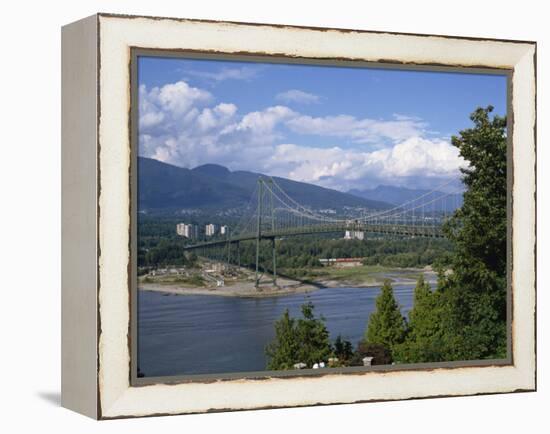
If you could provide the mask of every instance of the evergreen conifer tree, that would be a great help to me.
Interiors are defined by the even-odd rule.
[[[381,288],[381,292],[376,300],[376,311],[371,314],[365,336],[365,341],[370,344],[380,344],[391,350],[396,345],[403,341],[405,334],[405,321],[401,313],[397,302],[394,296],[392,287],[388,279],[386,280]]]
[[[266,354],[269,359],[267,370],[279,370],[292,369],[294,364],[298,362],[298,344],[295,321],[294,319],[290,317],[288,308],[279,320],[275,324],[275,340],[266,347]]]

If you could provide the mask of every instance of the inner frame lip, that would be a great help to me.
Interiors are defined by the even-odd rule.
[[[130,354],[129,387],[140,387],[157,384],[172,385],[191,383],[206,383],[236,380],[261,381],[275,378],[282,379],[311,378],[339,375],[361,375],[378,372],[385,373],[408,371],[429,371],[441,369],[453,369],[480,367],[494,367],[513,366],[513,313],[512,262],[513,184],[513,126],[514,122],[512,101],[513,69],[496,67],[451,65],[435,63],[411,63],[388,59],[377,61],[370,61],[348,58],[318,58],[265,53],[243,52],[234,53],[210,50],[164,49],[131,46],[129,68],[129,109],[130,160],[129,177],[130,203],[130,244],[129,285],[130,317],[128,331],[128,343]],[[257,63],[374,69],[494,75],[506,76],[507,88],[506,102],[507,130],[507,326],[507,357],[500,359],[466,360],[425,363],[347,367],[337,368],[292,370],[284,371],[249,371],[225,373],[197,374],[180,374],[165,376],[154,376],[138,377],[137,372],[138,348],[138,317],[137,250],[138,180],[137,161],[139,146],[138,111],[139,103],[138,80],[138,62],[141,57],[250,62]]]

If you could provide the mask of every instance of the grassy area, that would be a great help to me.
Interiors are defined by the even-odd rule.
[[[325,269],[328,273],[328,278],[335,280],[343,280],[355,283],[375,283],[381,280],[379,276],[375,276],[390,270],[388,267],[376,265],[372,266],[345,267],[343,268],[333,267],[326,267]]]
[[[310,268],[288,269],[283,270],[288,276],[310,281],[323,280],[345,281],[358,284],[382,282],[383,278],[381,275],[385,273],[390,273],[400,268],[377,265],[364,265],[362,266],[337,268],[339,267],[322,267]],[[415,276],[419,276],[418,272]]]
[[[279,270],[280,277],[286,277],[308,283],[327,281],[341,282],[343,284],[349,283],[351,285],[374,285],[381,284],[385,279],[387,275],[397,274],[399,278],[417,280],[421,273],[420,271],[379,265],[364,265],[352,267],[307,267],[285,268]],[[181,275],[168,275],[146,276],[139,280],[144,283],[150,283],[162,285],[179,285],[192,288],[207,287],[208,283],[199,273],[193,273],[189,276]],[[243,271],[241,270],[225,276],[225,285],[229,286],[248,281],[253,278],[252,271]]]

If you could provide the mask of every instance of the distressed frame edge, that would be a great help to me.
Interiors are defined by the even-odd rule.
[[[99,185],[98,164],[98,121],[99,115],[98,64],[99,48],[97,43],[99,18],[96,14],[62,27],[61,32],[62,55],[61,60],[62,77],[61,81],[62,119],[61,134],[62,156],[62,217],[61,222],[62,230],[61,309],[62,313],[61,334],[61,406],[95,419],[100,419],[98,372],[98,356],[97,352],[99,331],[98,280],[99,276],[97,264],[98,250],[98,189]],[[85,299],[89,304],[82,304]],[[84,270],[87,274],[82,276]]]
[[[381,62],[368,62],[360,60],[323,60],[297,57],[287,58],[276,55],[259,55],[255,53],[241,53],[237,54],[176,50],[153,49],[131,46],[129,71],[130,83],[129,127],[130,147],[130,178],[129,187],[131,200],[130,207],[130,265],[129,286],[131,310],[129,331],[130,371],[130,387],[139,387],[157,384],[169,384],[204,383],[219,380],[262,380],[272,378],[288,378],[320,377],[330,375],[359,375],[366,372],[391,372],[444,369],[453,369],[471,367],[513,366],[512,307],[513,294],[512,287],[512,226],[513,208],[512,204],[513,170],[513,112],[512,105],[513,85],[513,68],[493,68],[465,67],[418,64],[389,64]],[[137,315],[138,311],[137,266],[137,201],[138,171],[137,167],[138,119],[138,61],[139,57],[149,57],[179,59],[204,59],[266,63],[271,64],[307,65],[435,72],[453,72],[467,74],[501,75],[506,77],[507,114],[510,120],[507,130],[507,181],[508,185],[507,198],[507,255],[508,259],[507,270],[507,352],[506,357],[499,359],[483,359],[376,366],[367,368],[359,367],[334,368],[329,371],[306,369],[298,371],[249,371],[211,374],[156,376],[141,378],[137,377]]]
[[[183,18],[164,16],[137,15],[117,13],[101,12],[97,13],[98,18],[146,19],[155,20],[162,20],[178,22],[217,24],[224,24],[241,26],[262,27],[270,27],[278,29],[285,29],[310,30],[323,32],[327,32],[331,31],[343,33],[356,33],[383,34],[401,36],[426,37],[436,37],[447,38],[470,41],[485,41],[524,44],[536,44],[536,40],[531,40],[503,39],[491,37],[457,36],[457,35],[436,34],[375,30],[356,29],[337,27],[328,27],[299,25],[281,24],[261,22],[254,22],[192,18]]]
[[[507,393],[515,391],[521,391],[536,390],[536,342],[535,340],[534,357],[535,369],[533,373],[535,374],[535,380],[533,387],[521,388],[515,390],[511,390],[495,392],[493,393]],[[103,418],[133,417],[140,416],[145,416],[149,414],[113,414],[108,410],[109,415],[105,414]],[[207,409],[204,411],[218,411],[237,410],[250,409],[249,407],[243,408],[227,408]],[[397,399],[419,399],[434,396],[443,396],[441,395],[430,395],[422,396],[414,396],[402,398],[390,398],[390,400]],[[532,48],[534,48],[533,57],[534,61],[536,61],[536,43],[525,48],[527,53]],[[161,414],[172,414],[193,413],[197,411],[187,411],[183,410],[176,413],[172,412],[164,413],[155,413],[156,415]],[[529,77],[529,79],[533,78],[532,83],[535,87],[534,92],[536,97],[536,67],[535,69],[533,77]],[[536,133],[536,105],[534,108],[534,122],[533,127],[535,135]],[[368,402],[384,400],[387,399],[370,399],[366,400],[352,401],[355,402]],[[286,405],[275,405],[272,407],[297,406],[301,406],[303,405],[290,404]],[[446,396],[459,396],[477,394],[479,393],[469,393],[456,395],[452,394]],[[302,404],[305,405],[321,405],[326,403],[320,402],[318,403]],[[536,138],[534,137],[535,141],[533,144],[535,147],[532,151],[536,151]],[[489,394],[494,392],[483,392],[480,394]],[[268,408],[266,407],[250,407],[253,408]],[[536,162],[536,154],[534,154],[535,160]],[[345,403],[343,402],[333,402],[336,403]],[[450,37],[451,40],[456,38]],[[534,222],[536,227],[536,219]],[[536,244],[536,236],[534,241]],[[421,35],[424,36],[431,36],[429,35]],[[534,187],[536,190],[536,185]]]

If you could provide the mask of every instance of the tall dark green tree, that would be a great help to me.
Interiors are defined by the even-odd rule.
[[[328,332],[323,317],[315,317],[313,304],[310,302],[303,304],[301,310],[302,314],[302,318],[296,319],[290,317],[288,309],[283,315],[275,324],[275,339],[266,348],[266,354],[269,360],[267,368],[271,370],[279,370],[292,369],[295,363],[305,363],[310,369],[315,363],[322,362],[326,362],[331,354],[332,350]]]
[[[443,316],[443,325],[445,336],[444,349],[446,360],[453,360],[504,357],[506,353],[506,306],[507,226],[506,222],[507,182],[507,154],[506,117],[490,116],[493,107],[479,108],[470,116],[475,126],[461,131],[459,136],[452,137],[452,143],[470,165],[462,170],[464,183],[466,187],[463,205],[444,227],[445,234],[455,247],[447,266],[453,272],[440,274],[440,287],[443,292],[446,312]]]
[[[292,369],[294,364],[298,362],[298,343],[295,319],[291,318],[287,309],[279,320],[275,324],[275,339],[266,348],[266,354],[269,358],[267,369],[272,370],[279,370]]]
[[[376,300],[376,311],[371,314],[365,336],[366,343],[373,344],[380,344],[391,350],[396,345],[402,342],[405,336],[405,320],[401,314],[398,304],[394,296],[392,287],[390,281],[386,280],[382,286],[381,291]]]
[[[406,337],[403,343],[394,346],[393,351],[395,360],[401,363],[408,363],[444,361],[441,350],[443,329],[442,326],[442,317],[443,311],[441,293],[438,291],[432,292],[430,285],[421,274],[418,280],[414,292],[413,308],[409,312]]]
[[[305,363],[308,367],[312,367],[315,363],[327,361],[331,354],[331,343],[329,337],[329,333],[322,316],[317,319],[314,314],[314,307],[312,303],[308,302],[301,306],[303,318],[298,319],[297,324],[297,335],[299,346],[298,354],[299,362]]]
[[[478,108],[471,116],[473,127],[460,131],[459,135],[452,138],[453,145],[458,148],[460,155],[469,163],[468,167],[461,169],[466,189],[462,206],[443,227],[445,235],[453,245],[453,250],[439,266],[438,288],[433,294],[424,282],[419,281],[415,291],[414,306],[410,313],[406,339],[403,343],[394,347],[394,357],[401,362],[425,362],[501,358],[506,356],[506,286],[507,242],[506,237],[507,163],[506,117],[490,116],[493,107],[484,108]]]

